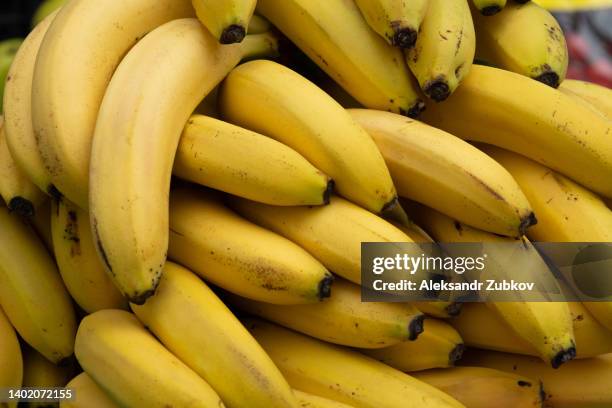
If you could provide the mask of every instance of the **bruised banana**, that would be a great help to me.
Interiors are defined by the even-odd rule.
[[[204,25],[221,44],[228,44],[239,43],[245,38],[251,17],[255,8],[256,0],[192,0],[192,4],[198,18]]]
[[[23,379],[23,358],[18,338],[14,329],[1,307],[0,308],[0,387],[15,388],[21,388]],[[16,408],[17,402],[7,404],[7,408]]]
[[[609,120],[612,120],[612,90],[603,86],[597,84],[584,81],[570,79],[566,79],[559,87],[559,90],[567,94],[581,98],[593,106]]]
[[[75,393],[73,400],[64,400],[60,402],[60,408],[119,408],[118,406],[102,388],[86,373],[83,372],[70,380],[66,386],[67,389],[71,389]]]

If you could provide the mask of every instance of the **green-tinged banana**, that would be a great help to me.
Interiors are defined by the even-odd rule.
[[[298,401],[298,406],[301,408],[351,408],[352,406],[333,400],[325,398],[312,394],[304,392],[297,390],[293,390],[294,395]]]
[[[410,48],[414,46],[416,42],[420,26],[425,16],[429,4],[429,0],[416,0],[412,1],[394,0],[356,0],[356,3],[365,19],[371,28],[384,38],[390,44],[402,48]]]
[[[470,71],[475,52],[476,44],[474,28],[468,2],[470,0],[430,0],[428,10],[421,27],[415,47],[406,52],[406,59],[409,67],[419,83],[421,88],[426,95],[437,102],[443,101],[451,95]]]
[[[490,350],[529,355],[538,356],[536,349],[512,331],[512,329],[499,318],[492,309],[481,303],[465,303],[462,314],[449,322],[459,331],[468,346]],[[607,353],[612,353],[612,337],[607,329],[600,324],[595,319],[580,302],[568,302],[573,322],[573,327],[576,343],[577,358],[588,358]]]
[[[51,224],[54,254],[61,276],[68,291],[79,306],[88,313],[104,309],[127,309],[127,303],[106,272],[101,260],[97,254],[90,227],[88,213],[64,199],[60,202],[53,200],[51,215]]]
[[[267,304],[233,296],[229,297],[229,303],[250,314],[256,315],[283,326],[331,343],[368,349],[385,347],[410,340],[416,340],[423,331],[423,314],[412,305],[405,303],[361,302],[361,287],[342,279],[335,279],[331,296],[317,304],[288,306]]]
[[[64,5],[68,0],[44,0],[38,7],[35,11],[33,16],[31,26],[34,28],[43,21],[46,17],[54,12]]]
[[[109,309],[96,312],[87,316],[81,321],[77,334],[75,345],[75,354],[81,366],[92,378],[119,406],[142,407],[187,407],[220,408],[225,406],[215,391],[207,383],[163,346],[142,325],[133,314],[120,310]]]
[[[277,304],[291,304],[314,303],[330,295],[333,278],[326,268],[303,249],[283,237],[249,222],[221,204],[210,192],[198,192],[194,190],[174,190],[171,195],[170,216],[170,236],[169,257],[193,270],[205,279],[235,294],[260,301]]]
[[[62,400],[60,403],[60,408],[119,408],[117,404],[100,387],[87,373],[83,372],[72,379],[66,386],[67,389],[71,389],[75,396],[69,400]]]
[[[301,246],[325,265],[328,269],[354,283],[361,283],[361,242],[387,242],[392,243],[412,241],[409,237],[391,223],[348,201],[334,195],[329,205],[316,207],[275,207],[239,198],[231,198],[230,205],[240,214],[250,220],[285,237]],[[412,250],[414,256],[421,256],[421,250],[415,246]]]
[[[551,13],[534,2],[531,1],[525,4],[510,2],[500,13],[491,17],[483,16],[474,11],[473,16],[477,42],[476,51],[476,59],[493,65],[534,79],[555,88],[564,80],[568,65],[568,52],[564,35],[558,22]]]
[[[467,0],[472,2],[473,6],[476,8],[479,13],[486,17],[493,16],[503,10],[506,6],[507,0]]]
[[[42,192],[28,177],[19,167],[12,157],[7,143],[5,126],[2,116],[0,116],[0,195],[4,200],[10,211],[25,217],[32,217],[35,213],[35,209],[44,201],[45,196]]]
[[[23,387],[31,387],[39,389],[44,388],[61,387],[65,387],[69,380],[74,375],[75,367],[73,360],[66,364],[58,365],[54,364],[48,360],[42,355],[33,349],[28,347],[24,350],[23,383]],[[37,408],[47,408],[60,406],[57,402],[28,402],[26,407]]]
[[[40,205],[35,214],[29,221],[36,234],[44,244],[49,253],[53,255],[53,249],[51,225],[51,212],[52,210],[51,199],[49,198]]]
[[[168,349],[210,384],[228,407],[279,408],[298,406],[289,386],[275,365],[257,342],[218,297],[195,275],[181,266],[168,262],[165,267],[160,285],[155,295],[142,306],[132,305],[132,309],[141,322],[153,332]]]
[[[72,355],[76,325],[74,310],[69,296],[63,284],[54,262],[42,243],[33,231],[21,219],[10,213],[6,207],[0,205],[0,304],[14,327],[25,341],[51,361],[57,363]]]
[[[260,34],[268,32],[272,28],[272,24],[268,20],[261,16],[257,14],[253,14],[249,22],[248,27],[248,34]]]
[[[188,122],[182,134],[174,162],[173,175],[187,180],[256,201],[274,205],[319,205],[328,203],[333,187],[333,181],[317,169],[298,153],[276,140],[214,118],[200,115],[193,115]]]
[[[5,87],[11,65],[19,48],[23,41],[23,38],[11,38],[0,41],[0,115],[3,111],[3,95],[5,91]]]
[[[443,131],[417,121],[387,112],[359,109],[349,110],[351,115],[374,139],[385,159],[399,195],[424,204],[467,224],[483,230],[499,234],[516,237],[524,235],[526,229],[537,221],[526,198],[513,178],[499,163],[468,143]]]
[[[400,50],[388,44],[369,27],[354,1],[338,0],[258,0],[257,12],[267,18],[320,67],[356,99],[365,106],[372,109],[388,110],[413,116],[417,116],[424,107],[416,86],[413,82]],[[302,99],[301,93],[295,93],[293,99],[296,103]],[[321,117],[322,123],[332,124]],[[422,0],[415,0],[411,3],[422,2]]]
[[[260,60],[243,64],[232,71],[224,82],[220,94],[219,106],[223,117],[232,122],[271,137],[293,148],[318,168],[334,179],[338,193],[375,213],[384,213],[397,208],[397,198],[394,186],[383,158],[372,139],[350,116],[339,104],[308,80],[280,64],[270,61]]]
[[[559,87],[559,90],[567,94],[578,97],[589,103],[605,116],[608,120],[612,120],[612,90],[603,86],[597,84],[584,81],[570,79],[566,79]]]
[[[36,59],[42,41],[57,13],[54,12],[43,20],[34,28],[26,38],[19,49],[11,66],[7,79],[4,97],[4,114],[7,143],[12,156],[19,167],[41,191],[57,196],[57,192],[52,186],[50,175],[45,167],[38,149],[32,122],[32,84]]]
[[[448,369],[435,369],[413,374],[416,378],[429,384],[451,395],[467,407],[474,408],[490,408],[493,400],[496,408],[538,408],[542,407],[545,399],[545,390],[542,383],[538,380],[525,377],[512,373],[481,367],[456,367]]]
[[[269,46],[262,41],[245,41],[241,44],[224,46],[219,44],[196,19],[178,19],[162,25],[149,34],[129,51],[116,70],[105,94],[97,120],[91,154],[90,183],[90,214],[92,230],[98,251],[114,281],[124,295],[132,302],[141,304],[155,291],[165,260],[168,242],[168,198],[173,161],[182,131],[191,114],[198,104],[246,54]],[[127,121],[126,112],[131,112]]]
[[[547,406],[558,408],[602,408],[612,406],[612,388],[610,384],[612,380],[612,353],[591,359],[572,361],[562,368],[555,370],[533,357],[476,350],[467,353],[461,364],[487,367],[528,377],[534,380],[543,382]]]
[[[202,23],[221,44],[228,44],[239,43],[245,38],[251,17],[255,8],[256,0],[191,0],[198,18]]]
[[[423,117],[424,121],[464,139],[492,144],[524,155],[566,175],[596,192],[612,198],[612,136],[611,124],[595,112],[577,103],[570,97],[557,90],[518,74],[496,68],[474,65],[457,92],[444,103],[430,106]]]
[[[18,338],[14,329],[0,306],[0,387],[5,388],[21,388],[23,377],[23,361],[22,354]],[[6,408],[16,408],[17,403],[6,403]]]
[[[465,347],[459,333],[451,326],[445,322],[434,319],[426,319],[424,323],[423,332],[415,341],[400,343],[392,346],[374,350],[362,350],[365,354],[401,371],[410,372],[438,368],[452,367],[460,359]]]
[[[317,340],[260,320],[250,319],[246,323],[247,327],[281,370],[293,388],[362,408],[394,408],[463,407],[463,405],[444,393],[404,373],[354,351]]]

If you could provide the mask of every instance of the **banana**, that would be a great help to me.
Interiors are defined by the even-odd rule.
[[[400,0],[355,0],[356,3],[369,26],[390,44],[402,48],[412,48],[416,42],[420,26],[425,16],[429,4],[429,0],[416,0],[407,2]]]
[[[119,406],[148,407],[167,407],[171,406],[184,407],[220,408],[225,406],[217,394],[207,383],[163,346],[146,330],[133,314],[120,310],[109,309],[96,312],[87,316],[81,321],[77,334],[75,345],[75,354],[82,368]]]
[[[88,213],[64,199],[61,201],[53,200],[51,215],[51,224],[54,254],[61,276],[68,291],[76,302],[85,312],[90,313],[104,309],[127,309],[127,303],[104,270],[104,266],[96,251],[90,228]]]
[[[354,1],[338,0],[259,0],[257,4],[257,12],[265,17],[277,27],[313,61],[364,106],[373,109],[387,110],[416,117],[424,107],[416,86],[413,82],[400,50],[389,45],[368,26]],[[295,93],[291,99],[297,102],[302,100],[302,93]],[[409,3],[421,3],[423,0],[414,0]],[[321,119],[321,123],[334,124]]]
[[[500,319],[491,308],[479,303],[466,303],[462,314],[449,322],[459,331],[468,346],[491,350],[535,356],[539,356],[536,349],[514,333],[511,328]],[[576,341],[577,358],[589,358],[608,353],[612,353],[612,337],[607,329],[600,324],[595,319],[580,302],[568,302],[573,322],[573,328]]]
[[[22,386],[23,372],[23,360],[20,346],[18,338],[13,327],[9,321],[1,307],[0,308],[0,387],[5,388],[19,388]],[[6,408],[16,408],[17,402],[6,404]]]
[[[253,222],[279,234],[298,244],[316,258],[331,271],[354,283],[361,284],[361,242],[413,242],[410,238],[391,223],[346,200],[333,196],[329,205],[316,207],[275,207],[238,198],[230,198],[230,206],[240,214]],[[413,256],[420,256],[421,252],[418,248],[412,248]]]
[[[395,345],[379,349],[369,350],[360,350],[365,354],[401,371],[410,372],[425,370],[435,368],[441,368],[452,367],[461,357],[465,347],[459,333],[447,323],[436,319],[426,319],[424,322],[423,333],[414,341],[409,342],[405,341]]]
[[[44,0],[37,8],[32,16],[31,27],[34,28],[43,21],[46,17],[54,12],[63,6],[68,0]]]
[[[569,95],[579,97],[593,106],[605,116],[608,120],[612,120],[612,91],[608,88],[597,84],[584,81],[569,79],[565,79],[559,87],[559,90]]]
[[[65,387],[74,391],[74,396],[72,400],[62,400],[60,403],[60,408],[120,408],[116,404],[94,381],[87,373],[83,372],[72,379]]]
[[[511,2],[497,15],[490,17],[483,16],[476,12],[472,14],[474,21],[477,42],[476,51],[477,60],[484,61],[495,66],[529,77],[555,88],[564,80],[568,65],[568,52],[563,32],[556,19],[550,12],[533,2],[522,4]]]
[[[75,371],[75,367],[74,363],[58,365],[54,364],[48,360],[42,355],[33,349],[27,347],[24,351],[23,372],[23,387],[45,388],[58,387],[64,388]],[[28,402],[27,406],[33,408],[42,408],[57,407],[59,403],[39,402]]]
[[[470,71],[475,52],[476,44],[474,28],[467,0],[430,0],[426,15],[420,29],[418,38],[414,47],[406,52],[407,64],[419,83],[422,90],[427,96],[437,102],[443,101],[451,95]]]
[[[281,370],[293,388],[327,398],[362,408],[395,408],[462,407],[464,406],[446,394],[395,369],[353,351],[326,343],[259,320],[249,319],[246,323],[247,327]]]
[[[535,358],[526,356],[474,350],[474,352],[469,352],[461,363],[486,367],[521,375],[543,382],[546,393],[546,405],[557,408],[602,408],[612,406],[612,389],[609,385],[612,381],[612,354],[597,357],[592,359],[572,361],[559,370],[555,370]]]
[[[479,13],[487,17],[493,16],[501,11],[506,7],[507,0],[470,0]]]
[[[285,306],[271,304],[230,296],[229,303],[244,311],[313,337],[332,343],[360,348],[375,349],[389,346],[410,340],[415,341],[423,331],[423,314],[412,305],[403,303],[361,302],[361,287],[341,279],[335,279],[332,295],[318,304]]]
[[[361,109],[348,110],[354,120],[358,123],[371,135],[384,157],[399,194],[433,208],[464,223],[489,232],[515,237],[524,235],[526,229],[536,222],[535,216],[525,196],[508,171],[488,156],[466,142],[440,130],[420,122],[387,112]]]
[[[15,38],[3,39],[0,43],[0,115],[3,111],[3,96],[5,91],[5,87],[11,65],[15,57],[18,50],[23,42],[23,38]]]
[[[272,24],[266,19],[256,14],[253,14],[249,22],[248,27],[248,34],[260,34],[268,32],[272,29]]]
[[[304,408],[351,408],[352,406],[339,402],[307,393],[297,390],[293,390],[294,395],[298,401],[299,407]]]
[[[152,331],[165,346],[213,387],[228,407],[250,407],[257,408],[298,407],[297,403],[288,384],[274,364],[261,347],[219,298],[195,275],[181,266],[168,262],[165,266],[164,274],[158,290],[143,306],[132,305],[132,309],[141,322]]]
[[[12,157],[7,144],[4,122],[2,116],[0,116],[0,195],[4,200],[10,211],[25,217],[32,217],[35,213],[35,209],[44,201],[45,197],[41,190],[35,185],[30,180],[26,174],[24,174]]]
[[[29,220],[32,227],[36,234],[44,244],[49,253],[53,255],[53,249],[51,225],[51,199],[49,198],[41,204],[35,213],[34,217]]]
[[[207,116],[193,115],[189,120],[183,131],[174,162],[173,174],[183,179],[256,201],[274,205],[319,205],[328,203],[333,187],[333,181],[317,169],[298,153],[285,145],[270,138],[234,125]]]
[[[52,195],[58,195],[51,182],[50,175],[47,171],[38,150],[32,122],[32,84],[36,59],[42,41],[57,12],[53,12],[37,25],[26,38],[19,49],[11,66],[7,79],[4,97],[4,114],[6,137],[10,152],[18,166],[40,190]]]
[[[251,17],[255,8],[256,0],[192,0],[192,4],[198,18],[202,23],[221,44],[228,44],[239,43],[245,38]]]
[[[350,115],[327,94],[300,75],[273,61],[258,60],[243,64],[232,71],[222,85],[219,103],[222,116],[231,122],[271,137],[293,148],[318,168],[333,178],[340,194],[375,213],[384,213],[397,209],[397,195],[383,158],[369,135],[351,119]]]
[[[480,367],[457,367],[449,369],[435,369],[413,374],[416,378],[429,384],[451,395],[467,407],[474,408],[489,408],[494,400],[496,408],[537,407],[542,407],[545,399],[545,392],[541,382],[512,373]]]
[[[170,216],[170,234],[169,257],[189,268],[205,279],[231,292],[244,297],[275,304],[291,304],[314,303],[330,295],[333,278],[326,268],[303,249],[283,237],[251,223],[219,203],[212,194],[187,190],[174,190],[171,195]]]
[[[51,257],[34,232],[18,218],[10,214],[4,206],[0,206],[0,303],[12,324],[23,339],[52,362],[56,363],[73,355],[73,346],[76,329],[75,315],[70,298],[64,287],[56,267]]]
[[[589,109],[577,103],[568,96],[539,82],[515,73],[495,68],[475,65],[456,93],[442,105],[431,105],[422,117],[424,121],[463,139],[491,144],[522,154],[564,174],[598,193],[612,198],[612,138],[605,136],[612,132],[610,123]]]
[[[172,166],[182,129],[198,104],[246,54],[268,47],[266,34],[259,35],[260,41],[246,41],[241,44],[222,46],[210,35],[196,19],[178,19],[170,22],[154,30],[130,50],[115,72],[104,97],[97,120],[91,155],[90,182],[90,215],[93,233],[99,253],[114,281],[121,291],[131,302],[141,304],[155,291],[165,259],[168,242],[168,197]],[[132,112],[127,121],[125,112]]]

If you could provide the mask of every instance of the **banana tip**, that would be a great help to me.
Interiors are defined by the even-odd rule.
[[[408,327],[409,334],[408,339],[409,341],[413,341],[417,339],[420,334],[423,333],[424,329],[424,315],[419,315],[412,319],[409,324]]]
[[[484,7],[484,8],[480,10],[481,14],[485,16],[491,16],[496,14],[502,10],[502,8],[498,5],[492,5],[490,6]]]
[[[229,44],[240,43],[246,37],[246,32],[245,28],[241,25],[234,24],[225,28],[222,33],[219,40],[220,44]]]
[[[397,47],[405,49],[409,49],[413,47],[416,43],[417,37],[417,31],[411,28],[405,27],[406,28],[396,29],[394,33],[392,40],[392,44]]]
[[[454,302],[445,307],[446,311],[450,317],[454,317],[459,315],[461,311],[462,307],[462,303],[456,302]]]
[[[332,275],[328,273],[319,283],[318,288],[318,296],[319,300],[330,297],[331,295],[331,289],[334,279],[333,275]]]
[[[536,225],[538,221],[534,213],[531,211],[528,215],[522,218],[519,227],[519,232],[520,236],[524,236],[526,232],[529,227]]]
[[[328,205],[330,203],[331,197],[335,187],[335,183],[333,179],[329,179],[325,190],[323,193],[323,203],[324,205]]]
[[[8,208],[10,212],[13,212],[23,217],[33,217],[35,213],[35,208],[32,202],[22,197],[18,196],[11,199],[8,204]]]
[[[155,282],[153,287],[142,292],[136,293],[133,294],[128,297],[129,302],[140,306],[145,304],[146,300],[155,294],[159,281],[158,279],[157,282]]]
[[[425,94],[435,101],[437,102],[441,102],[447,99],[450,95],[450,88],[447,82],[441,79],[438,79],[431,82],[425,86],[424,90]]]
[[[558,74],[552,71],[548,71],[534,78],[535,79],[540,82],[544,83],[544,84],[557,89],[560,84],[560,79]]]
[[[562,350],[555,355],[551,360],[551,364],[552,368],[557,369],[563,364],[569,361],[574,359],[576,356],[576,349],[574,345],[570,347]]]
[[[61,200],[63,196],[61,192],[52,184],[50,184],[47,189],[47,193],[54,199],[59,201]]]
[[[449,366],[454,366],[456,362],[460,360],[465,350],[465,346],[463,343],[459,343],[461,344],[458,344],[450,351],[449,356]]]

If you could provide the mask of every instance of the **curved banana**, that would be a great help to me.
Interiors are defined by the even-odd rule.
[[[60,274],[69,293],[76,302],[85,312],[90,313],[104,309],[127,309],[127,303],[106,272],[101,260],[98,256],[90,229],[88,213],[64,199],[61,201],[53,200],[51,214],[51,225],[53,244],[53,250]]]
[[[245,38],[251,17],[255,8],[256,0],[192,0],[192,4],[196,12],[198,18],[216,39],[222,44],[228,44],[239,43]]]
[[[425,16],[429,4],[429,0],[416,0],[412,1],[392,0],[355,0],[356,3],[369,26],[390,44],[402,48],[412,48],[416,42],[420,26]]]
[[[271,30],[272,24],[268,20],[261,16],[257,14],[253,14],[249,22],[248,27],[248,34],[260,34],[265,33]]]
[[[274,205],[319,205],[328,203],[333,187],[333,181],[317,169],[298,153],[281,143],[259,134],[214,118],[200,115],[192,115],[183,131],[174,162],[173,175],[187,180],[256,201]]]
[[[363,408],[394,408],[398,407],[415,408],[430,408],[465,407],[446,394],[395,369],[353,351],[308,337],[260,320],[250,319],[246,323],[247,327],[281,370],[293,388],[348,404]]]
[[[429,97],[437,102],[443,101],[451,95],[470,71],[475,52],[476,42],[473,22],[467,0],[430,0],[429,5],[414,48],[406,52],[406,59],[410,69],[418,81],[423,92]]]
[[[483,16],[476,12],[473,13],[477,41],[476,52],[476,60],[485,61],[495,66],[527,76],[555,88],[564,80],[567,70],[569,57],[564,34],[556,19],[551,13],[531,0],[525,4],[511,2],[497,15],[490,17]]]
[[[569,79],[565,79],[558,88],[564,93],[581,98],[593,106],[605,116],[608,120],[612,120],[612,91],[608,88],[597,84],[584,81]]]
[[[57,363],[73,355],[73,346],[76,329],[75,313],[69,296],[62,282],[53,260],[34,232],[20,219],[9,213],[6,207],[0,205],[0,303],[12,324],[23,339],[52,362]]]
[[[23,361],[22,354],[18,338],[13,327],[9,321],[1,307],[0,308],[0,387],[7,388],[19,388],[22,386],[23,374]],[[6,404],[6,408],[16,408],[17,402]]]
[[[101,389],[87,373],[83,372],[82,373],[73,378],[66,386],[67,389],[71,389],[75,394],[74,399],[60,401],[60,408],[119,408],[118,406],[105,391]]]
[[[224,206],[213,197],[211,193],[198,192],[194,190],[176,190],[171,193],[170,216],[170,236],[169,257],[191,269],[205,279],[231,292],[244,297],[275,304],[291,304],[314,303],[330,295],[333,278],[326,268],[303,249],[283,237],[251,223]]]
[[[401,51],[389,45],[368,26],[355,2],[343,0],[259,0],[257,4],[257,12],[269,20],[277,27],[313,61],[364,106],[373,109],[387,110],[416,117],[425,107],[403,59]],[[291,98],[298,102],[302,97]]]
[[[80,324],[75,343],[75,354],[81,366],[87,374],[121,406],[161,408],[170,406],[183,407],[220,408],[225,406],[216,393],[204,380],[161,345],[141,324],[133,314],[119,310],[102,310],[86,316]]]
[[[317,304],[299,305],[274,305],[232,296],[228,298],[229,303],[244,311],[313,337],[332,343],[354,347],[372,349],[386,347],[399,343],[417,339],[423,331],[423,314],[412,305],[404,303],[361,302],[361,287],[342,279],[336,279],[333,286],[333,291],[330,297]]]
[[[489,17],[494,15],[503,10],[506,6],[507,0],[467,0],[472,2],[473,6],[477,9],[478,12],[484,16]]]
[[[457,331],[447,323],[436,319],[425,319],[422,334],[414,341],[409,342],[405,341],[395,345],[379,349],[369,350],[360,350],[364,353],[392,367],[405,372],[410,372],[438,368],[452,367],[461,357],[465,347],[462,339]]]
[[[351,408],[352,406],[339,402],[312,394],[304,392],[297,390],[293,390],[294,395],[298,401],[300,407],[305,408]]]
[[[354,109],[348,112],[372,137],[378,146],[386,162],[399,194],[433,208],[471,226],[494,233],[516,237],[524,235],[526,229],[537,222],[527,199],[508,171],[481,151],[466,142],[443,131],[414,120],[408,119],[392,113],[372,110]]]
[[[591,110],[577,103],[570,97],[557,90],[518,74],[496,68],[474,65],[457,92],[444,103],[430,106],[423,116],[424,121],[463,139],[491,144],[522,154],[566,175],[593,190],[612,198],[612,138],[605,136],[612,133],[610,122]]]

